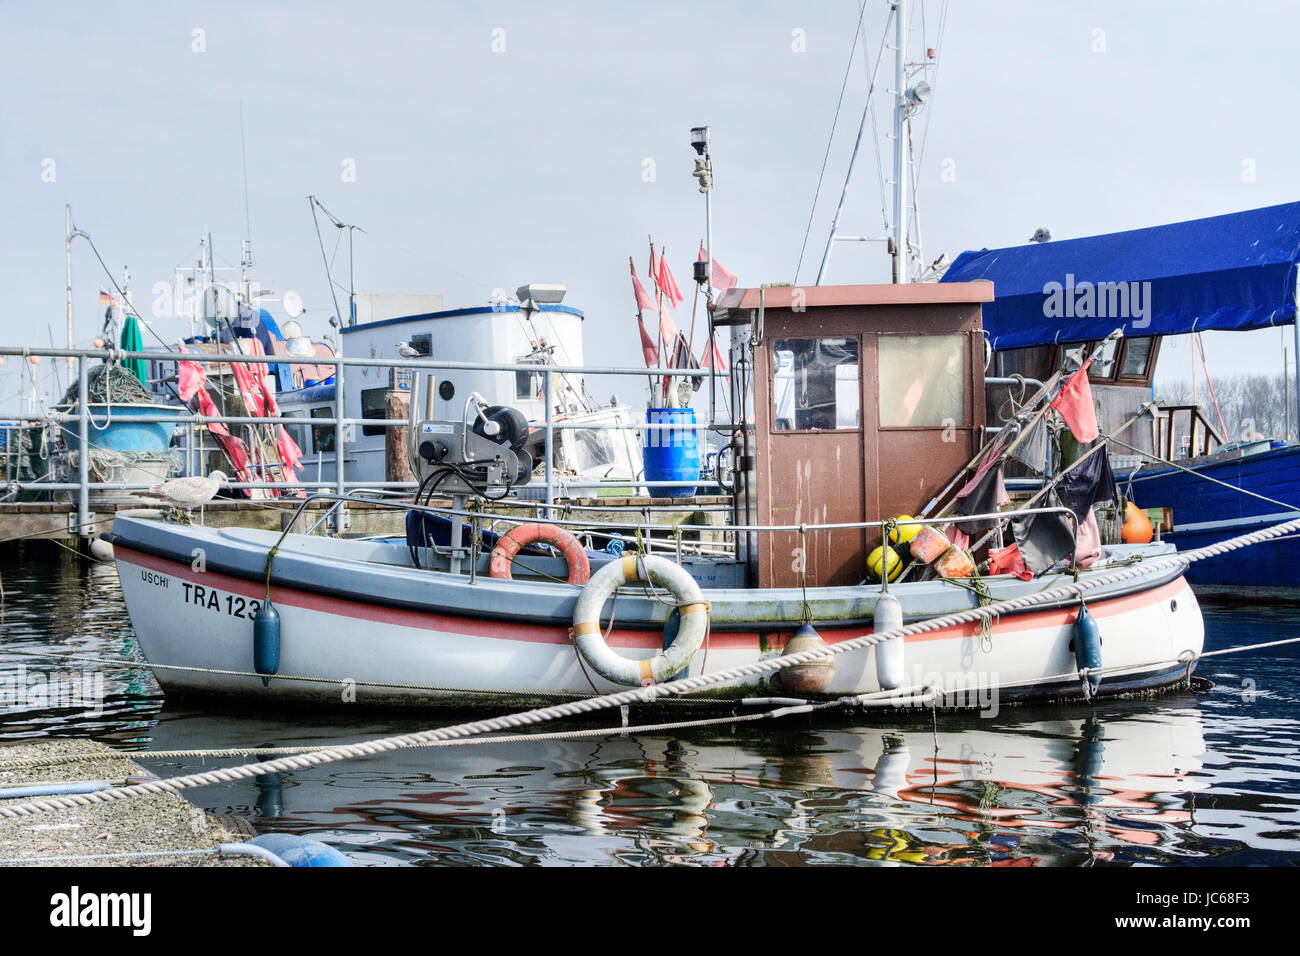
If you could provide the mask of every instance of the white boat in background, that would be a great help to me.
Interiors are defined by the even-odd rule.
[[[519,410],[533,427],[528,448],[535,464],[540,466],[544,454],[542,426],[547,418],[546,366],[584,366],[583,312],[563,304],[564,286],[534,285],[522,286],[514,297],[481,306],[445,310],[439,295],[356,295],[358,323],[340,328],[344,356],[386,359],[437,359],[449,362],[524,368],[448,369],[440,374],[429,418],[460,419],[470,396]],[[591,397],[583,375],[556,371],[550,403],[555,430],[554,460],[556,483],[605,483],[627,495],[638,490],[643,468],[640,441],[633,425],[630,407],[616,403],[601,406]],[[344,407],[349,418],[386,419],[386,395],[393,389],[410,390],[410,370],[390,367],[363,368],[344,377]],[[345,457],[345,481],[378,484],[385,481],[386,427],[349,425]],[[288,425],[303,454],[303,477],[332,483],[338,475],[333,426]],[[329,418],[335,415],[337,382],[331,377],[278,395],[283,414],[298,418]]]

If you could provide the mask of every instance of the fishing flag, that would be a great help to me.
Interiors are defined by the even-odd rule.
[[[191,361],[180,361],[178,365],[178,390],[181,400],[188,403],[195,393],[202,388],[206,380],[206,371],[200,363]],[[185,348],[181,345],[180,352],[186,352]]]
[[[637,276],[633,266],[632,273],[632,279],[638,310],[655,309],[655,304],[654,300],[647,292]]]
[[[661,340],[665,343],[672,343],[678,337],[678,331],[674,321],[666,305],[662,305],[659,310],[660,320],[660,334]]]
[[[713,257],[711,267],[712,288],[721,291],[725,291],[735,287],[738,282],[737,276],[720,263],[717,259]],[[703,242],[701,242],[697,261],[705,261],[707,253]]]
[[[1099,430],[1087,372],[1092,362],[1090,358],[1080,369],[1071,376],[1050,404],[1062,417],[1077,441],[1084,443],[1090,442],[1099,436]]]
[[[300,469],[302,452],[296,442],[282,424],[278,428],[277,446],[280,453],[282,465],[288,473],[286,480],[293,481],[294,473]]]
[[[726,372],[728,367],[726,360],[717,343],[716,339],[710,339],[709,347],[705,352],[701,365],[704,368],[714,368],[720,372]]]
[[[670,305],[674,308],[679,307],[684,300],[684,296],[679,287],[668,264],[665,256],[661,253],[658,259],[657,283],[660,290],[669,301]]]
[[[658,349],[655,342],[648,332],[640,315],[638,315],[638,322],[644,359],[648,368],[658,366]]]
[[[1014,542],[1001,549],[990,549],[988,553],[988,571],[989,575],[1006,574],[1011,574],[1025,581],[1032,579],[1032,573],[1026,565],[1020,553],[1018,545]]]

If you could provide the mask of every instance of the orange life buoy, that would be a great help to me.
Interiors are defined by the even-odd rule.
[[[490,577],[511,580],[511,565],[518,552],[525,546],[536,543],[550,544],[558,550],[566,561],[569,570],[568,583],[578,585],[585,585],[590,578],[590,564],[585,550],[573,534],[556,525],[534,522],[530,522],[516,527],[499,539],[490,557]]]

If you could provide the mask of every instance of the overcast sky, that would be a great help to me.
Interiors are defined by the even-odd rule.
[[[254,274],[270,289],[300,292],[308,331],[320,336],[333,309],[306,197],[313,192],[338,216],[357,225],[356,273],[359,292],[441,292],[448,306],[471,305],[528,281],[565,283],[569,303],[586,311],[588,357],[639,363],[626,257],[645,269],[647,233],[664,243],[683,286],[704,228],[704,206],[691,175],[690,127],[711,124],[715,173],[714,253],[747,284],[793,280],[858,16],[858,2],[450,3],[225,3],[0,3],[1,196],[0,273],[8,291],[0,325],[4,344],[64,342],[64,203],[116,272],[130,266],[133,296],[142,309],[210,230],[219,260],[235,265],[246,229],[239,118],[243,103]],[[916,128],[926,134],[919,192],[926,256],[1022,243],[1041,225],[1060,240],[1297,200],[1296,44],[1300,4],[1259,0],[1105,0],[950,0],[933,97]],[[842,182],[889,4],[866,0],[866,58],[859,43],[799,278],[812,281]],[[1211,337],[1211,371],[1279,370],[1281,333]],[[74,244],[75,338],[85,345],[99,332],[97,293],[106,280],[88,245]],[[848,233],[883,230],[875,154],[866,144],[842,225]],[[829,275],[831,282],[888,281],[888,262],[879,246],[839,246]],[[939,1],[916,2],[912,49],[938,45]],[[0,409],[13,411],[19,361],[0,366]],[[1169,344],[1170,376],[1187,377],[1188,353]],[[188,323],[159,319],[155,327],[169,341],[188,332]]]

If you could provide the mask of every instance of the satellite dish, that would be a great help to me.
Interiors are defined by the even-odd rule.
[[[292,319],[284,323],[281,329],[282,335],[285,340],[301,337],[303,333],[299,323]]]
[[[204,318],[208,325],[213,328],[219,327],[222,321],[229,321],[239,315],[239,305],[237,296],[228,288],[222,285],[213,285],[206,290],[204,314]]]
[[[295,319],[305,311],[300,295],[293,291],[287,291],[282,298],[282,304],[285,311],[290,317]]]

